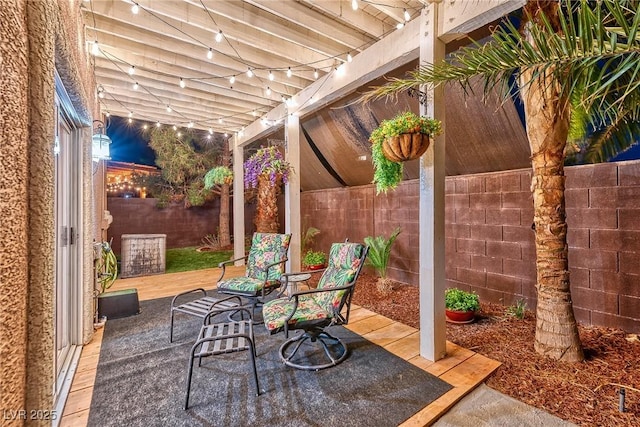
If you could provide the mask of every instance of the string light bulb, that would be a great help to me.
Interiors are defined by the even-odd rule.
[[[286,74],[288,78],[289,76],[289,79],[292,75],[292,72],[291,67],[288,67],[287,73]]]
[[[348,53],[347,58],[347,62],[349,62],[349,63],[353,61],[353,57],[352,57],[351,53]]]
[[[212,59],[213,57],[213,49],[211,48],[210,47],[207,53],[207,57],[208,59]]]
[[[230,84],[234,84],[235,80],[235,76],[231,76],[229,79]]]
[[[272,71],[270,69],[268,77],[270,81],[273,81],[274,79],[274,75]]]
[[[358,0],[352,0],[351,4],[352,8],[354,11],[358,10],[359,4],[358,5]]]
[[[186,84],[184,80],[182,79],[184,78],[180,78],[179,85],[181,88],[185,88],[186,86]]]
[[[131,9],[132,13],[135,15],[137,15],[139,12],[139,7],[137,3],[134,3]]]
[[[133,85],[133,90],[138,90],[139,86],[138,82],[135,82]]]
[[[133,75],[135,72],[135,66],[131,65],[128,72],[129,75]]]
[[[107,116],[105,117],[110,117],[110,112],[107,111],[105,115]]]
[[[213,134],[213,129],[211,128],[208,129],[209,134]]]
[[[159,121],[157,123],[156,121],[156,126],[158,129],[161,125]]]
[[[173,128],[174,132],[175,131],[177,130],[177,126],[174,125]]]
[[[269,96],[270,96],[272,92],[270,88],[271,87],[267,87],[266,91],[266,95]]]
[[[253,117],[256,117],[257,115],[256,111],[254,109],[251,113]],[[270,89],[268,88],[267,88],[268,90]]]
[[[249,66],[248,69],[246,73],[247,75],[247,77],[252,78],[253,76],[253,72]]]
[[[218,123],[221,124],[223,123],[223,119],[222,118],[218,118]]]
[[[131,112],[130,113],[129,111],[128,116],[130,119],[133,115],[133,113]]]
[[[131,117],[128,118],[128,123],[132,123],[133,121]]]
[[[317,69],[315,69],[314,72],[314,79],[318,79],[319,74]]]
[[[192,128],[194,127],[194,123],[193,122],[189,122],[188,124],[188,128]]]
[[[93,43],[92,48],[92,53],[94,56],[99,54],[100,50],[99,45],[97,40],[96,39]]]
[[[399,30],[403,28],[404,26],[404,22],[400,22],[402,23],[398,23],[396,26],[397,29]]]
[[[222,41],[223,37],[223,35],[222,30],[219,30],[215,37],[215,41],[219,43]]]
[[[146,130],[148,129],[148,125],[146,123],[143,125],[143,129]]]
[[[171,106],[170,108],[170,105],[167,105],[166,110],[169,114],[170,113],[172,112]]]
[[[405,7],[404,12],[404,17],[405,21],[409,21],[411,18],[411,16]]]

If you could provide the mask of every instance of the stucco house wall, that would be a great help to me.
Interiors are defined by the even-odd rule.
[[[54,344],[54,168],[55,92],[54,73],[56,68],[72,101],[86,128],[82,133],[85,173],[82,192],[84,210],[82,238],[86,265],[91,265],[90,243],[92,234],[91,201],[90,128],[95,106],[92,75],[85,49],[83,25],[79,1],[55,0],[33,1],[18,0],[4,3],[0,9],[0,163],[0,215],[3,231],[0,235],[0,385],[0,407],[7,411],[38,409],[51,410],[53,406]],[[92,273],[84,269],[82,279],[84,290],[92,288]],[[22,425],[23,419],[3,420],[3,425]],[[29,420],[30,425],[49,425],[48,420]],[[86,328],[84,336],[88,339],[92,329]]]

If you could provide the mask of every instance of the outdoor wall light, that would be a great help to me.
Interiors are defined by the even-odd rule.
[[[99,120],[94,120],[94,125],[97,123],[96,133],[92,137],[92,161],[98,162],[101,160],[110,160],[110,149],[109,147],[112,141],[104,132],[104,123]]]

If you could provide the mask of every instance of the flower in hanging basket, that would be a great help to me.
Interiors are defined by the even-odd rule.
[[[391,119],[382,121],[379,127],[372,132],[369,139],[372,144],[372,159],[374,167],[374,178],[372,182],[376,183],[378,193],[381,191],[385,192],[389,189],[394,189],[402,179],[402,162],[420,157],[428,147],[430,138],[441,134],[441,122],[435,119],[419,116],[411,112],[403,112]]]
[[[205,186],[206,189],[212,189],[215,185],[230,184],[233,182],[233,174],[232,170],[228,167],[224,166],[217,166],[208,171],[204,178]]]
[[[244,179],[246,188],[258,188],[258,181],[260,176],[268,176],[271,183],[275,186],[278,178],[281,177],[283,183],[287,184],[291,168],[289,163],[285,161],[280,151],[274,146],[258,149],[244,164]]]

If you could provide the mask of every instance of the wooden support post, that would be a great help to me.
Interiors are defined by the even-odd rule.
[[[286,119],[285,134],[286,149],[285,158],[293,168],[293,172],[289,176],[289,181],[285,188],[285,233],[292,233],[289,252],[289,260],[287,264],[287,271],[300,271],[301,265],[301,236],[300,191],[300,141],[301,135],[298,115],[289,114]]]
[[[445,273],[444,218],[445,156],[445,136],[438,136],[420,160],[419,218],[420,232],[419,242],[420,288],[420,355],[433,361],[443,358],[446,352],[446,328],[444,307]],[[439,3],[432,3],[422,10],[421,18],[420,63],[433,63],[441,61],[445,56],[445,44],[438,39]],[[428,93],[426,105],[420,105],[420,114],[442,120],[444,129],[444,102],[442,86],[434,90],[430,88],[421,88]]]
[[[232,140],[233,152],[233,171],[234,175],[233,188],[233,223],[234,245],[234,258],[239,258],[245,256],[244,239],[245,233],[244,220],[245,216],[244,207],[244,179],[243,164],[244,160],[243,153],[243,147],[238,144],[237,137],[234,136]],[[237,262],[236,265],[243,265],[243,262]]]

